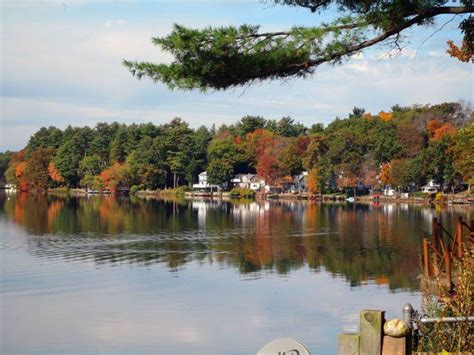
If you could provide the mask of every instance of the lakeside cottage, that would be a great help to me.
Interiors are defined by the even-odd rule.
[[[203,171],[205,172],[201,172],[198,176],[198,183],[193,184],[193,190],[196,192],[208,192],[219,191],[220,187],[217,185],[208,183],[208,176],[207,171]]]
[[[427,183],[427,184],[421,187],[421,191],[424,193],[437,193],[439,190],[440,192],[440,185],[433,182],[435,181],[431,180]]]
[[[302,173],[298,175],[293,177],[293,179],[289,192],[294,193],[298,193],[307,192],[307,177],[308,173],[307,171],[303,171]]]
[[[237,174],[231,181],[232,186],[235,187],[244,188],[249,189],[254,191],[258,191],[266,186],[265,181],[264,179],[255,174]]]

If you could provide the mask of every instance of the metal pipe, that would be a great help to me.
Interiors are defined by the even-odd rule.
[[[410,303],[406,303],[403,308],[402,313],[403,311],[403,320],[408,326],[411,330],[413,327],[412,321],[414,309]]]
[[[421,318],[420,321],[422,323],[434,323],[443,322],[447,323],[462,322],[468,321],[469,322],[474,322],[474,316],[470,316],[470,317],[446,317],[426,318]]]

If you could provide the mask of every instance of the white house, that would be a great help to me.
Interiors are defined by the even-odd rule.
[[[207,171],[203,171],[205,172],[201,172],[198,176],[198,183],[193,184],[193,190],[201,192],[209,192],[218,191],[219,189],[218,185],[213,184],[209,184],[208,181]]]
[[[396,190],[390,186],[385,186],[384,190],[383,191],[383,195],[386,196],[395,196],[396,194]]]
[[[250,189],[254,191],[258,191],[259,190],[265,186],[265,182],[263,178],[260,177],[255,174],[237,174],[231,181],[232,185],[235,187]]]
[[[435,184],[433,180],[430,180],[426,185],[421,188],[421,191],[424,193],[436,193],[440,190],[440,186],[439,184]]]

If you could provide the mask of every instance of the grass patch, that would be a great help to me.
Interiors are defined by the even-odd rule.
[[[180,187],[172,189],[168,189],[164,190],[161,191],[161,194],[165,196],[184,196],[186,192],[192,191],[193,190],[186,186],[180,186]]]

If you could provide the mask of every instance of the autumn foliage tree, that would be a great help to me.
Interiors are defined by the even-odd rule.
[[[432,138],[433,140],[438,141],[442,139],[446,136],[453,137],[456,133],[456,129],[453,125],[449,123],[445,123],[439,128],[435,131],[433,136]]]
[[[14,153],[11,159],[8,164],[7,168],[5,172],[5,176],[7,183],[16,186],[18,186],[19,182],[16,174],[16,170],[19,164],[25,160],[25,150],[21,150],[21,151]]]
[[[263,155],[267,153],[267,157],[269,150],[273,149],[275,142],[275,133],[264,129],[258,129],[253,132],[246,135],[244,144],[244,148],[254,167],[258,170],[257,167],[259,160]]]
[[[117,190],[117,189],[121,187],[125,187],[129,185],[129,177],[128,168],[126,164],[121,164],[117,162],[111,166],[103,170],[100,174],[100,176],[104,182],[106,188],[113,192]]]
[[[42,192],[46,191],[49,185],[50,176],[49,171],[49,165],[52,158],[53,152],[53,148],[39,148],[31,153],[30,157],[26,165],[24,173],[22,177],[28,187],[35,190],[35,191]]]
[[[378,116],[379,116],[379,118],[383,121],[388,121],[392,120],[393,116],[393,113],[381,111]]]
[[[27,168],[27,163],[26,161],[22,161],[16,166],[15,171],[15,178],[17,182],[16,187],[21,191],[25,191],[29,190],[29,186],[25,178],[25,172]]]
[[[268,149],[259,157],[257,165],[257,174],[265,179],[268,184],[273,185],[279,182],[278,180],[281,176],[278,165],[277,159],[275,155],[270,149]]]
[[[471,191],[474,181],[474,123],[469,126],[465,128],[458,131],[455,138],[455,144],[451,147],[451,151],[453,155],[454,159],[454,165],[456,169],[461,175],[466,182],[467,182]]]
[[[58,170],[55,166],[53,162],[50,162],[48,166],[48,172],[51,179],[53,181],[59,184],[60,184],[64,183],[64,179]]]
[[[307,179],[307,185],[308,191],[312,194],[316,194],[321,192],[321,184],[319,172],[317,168],[313,168],[308,172]]]
[[[383,163],[380,169],[379,179],[383,185],[390,185],[394,182],[392,181],[391,168],[391,163]]]
[[[434,120],[429,121],[427,125],[427,129],[430,140],[431,139],[435,141],[440,141],[443,137],[447,136],[451,136],[450,137],[454,136],[457,130],[456,129],[451,123],[447,122],[441,122],[443,121],[436,119],[432,119]]]

